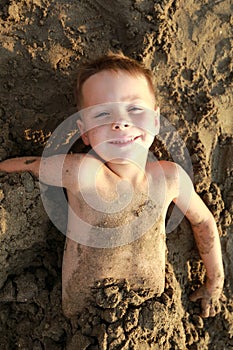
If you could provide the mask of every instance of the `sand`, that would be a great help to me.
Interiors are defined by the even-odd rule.
[[[231,222],[233,211],[233,163],[232,134],[233,130],[232,65],[232,30],[233,18],[231,1],[165,0],[158,1],[144,0],[89,1],[3,0],[0,5],[1,68],[0,73],[0,159],[25,155],[41,155],[46,141],[57,126],[75,111],[75,102],[73,92],[75,77],[80,61],[105,53],[108,49],[122,49],[124,53],[143,62],[153,70],[161,111],[165,121],[164,132],[160,139],[156,139],[151,149],[156,158],[179,161],[185,167],[185,153],[175,131],[179,133],[186,146],[193,166],[195,188],[214,214],[221,238],[226,278],[220,312],[214,319],[202,319],[199,315],[200,309],[199,304],[190,302],[188,296],[204,281],[204,268],[198,254],[188,222],[184,219],[179,226],[166,235],[168,250],[165,292],[160,297],[133,292],[128,284],[110,280],[98,284],[93,290],[94,303],[82,314],[70,322],[63,316],[61,308],[61,267],[63,247],[65,238],[50,221],[42,205],[38,181],[28,173],[7,175],[0,173],[0,348],[5,350],[12,349],[45,350],[66,349],[70,350],[123,349],[127,350],[168,349],[233,349],[233,243]],[[169,131],[166,125],[173,125],[175,129]],[[65,223],[65,216],[60,220]]]

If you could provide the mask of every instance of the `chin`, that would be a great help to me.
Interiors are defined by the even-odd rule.
[[[135,160],[131,159],[133,160],[122,158],[113,158],[115,159],[111,159],[105,162],[109,163],[122,165],[126,164],[135,163]]]
[[[118,164],[120,165],[133,163],[135,164],[140,163],[141,159],[144,159],[148,154],[149,149],[148,145],[144,146],[146,145],[135,144],[134,147],[124,148],[118,149],[117,151],[114,149],[107,149],[101,150],[100,148],[96,149],[95,150],[96,154],[106,163]]]

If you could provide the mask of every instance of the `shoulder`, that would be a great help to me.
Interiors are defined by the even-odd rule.
[[[179,183],[178,179],[179,179],[177,167],[176,163],[171,162],[167,161],[158,161],[154,162],[148,163],[150,177],[154,187],[160,189],[160,191],[165,191],[166,193],[166,197],[169,202],[170,203],[178,194]]]
[[[47,158],[43,158],[40,167],[40,179],[41,181],[51,185],[64,187],[72,191],[79,187],[79,181],[82,177],[87,180],[97,167],[101,166],[99,165],[100,161],[93,156],[88,154],[80,153],[75,154],[61,154],[52,156]]]
[[[174,163],[174,162],[162,160],[163,161],[158,161],[159,164],[162,168],[166,174],[171,175],[175,175],[177,174],[177,170],[178,164]]]
[[[66,164],[73,167],[78,168],[85,166],[87,166],[90,170],[90,166],[97,166],[103,163],[96,157],[94,155],[82,153],[76,153],[74,154],[68,154],[63,156],[63,155],[60,157],[64,159],[64,164]]]
[[[160,161],[149,163],[149,170],[152,175],[157,175],[159,171],[167,180],[178,180],[179,174],[179,165],[173,162],[167,161],[161,160],[163,161]]]
[[[71,165],[71,169],[73,169],[74,178],[76,182],[76,186],[79,188],[85,189],[89,189],[93,187],[96,183],[98,175],[99,174],[101,169],[103,169],[103,163],[95,154],[83,153],[81,154],[77,154],[72,157],[72,154],[70,158],[72,163]]]
[[[81,154],[68,155],[67,161],[74,165],[77,168],[75,169],[79,171],[83,174],[82,172],[85,172],[86,176],[92,172],[92,171],[100,168],[103,164],[103,162],[97,156],[87,153],[88,154],[83,153],[79,153]]]
[[[193,185],[192,181],[190,177],[184,169],[178,164],[174,162],[166,161],[158,161],[150,164],[150,171],[152,178],[156,179],[158,176],[158,174],[164,178],[169,189],[171,189],[176,195],[177,196],[182,192],[189,191],[187,192],[193,191]]]
[[[189,179],[191,182],[191,178],[190,177],[184,169],[183,167],[176,163],[175,162],[167,161],[162,160],[162,161],[153,162],[151,168],[152,172],[158,170],[156,169],[161,169],[161,170],[166,178],[169,180],[169,179],[179,181],[186,179]]]

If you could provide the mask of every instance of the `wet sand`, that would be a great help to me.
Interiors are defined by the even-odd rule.
[[[214,214],[221,236],[226,278],[220,313],[213,319],[204,320],[198,316],[200,309],[199,304],[190,302],[187,296],[204,281],[204,269],[196,248],[188,222],[184,219],[176,229],[167,235],[167,245],[168,249],[165,292],[159,297],[144,291],[133,292],[128,283],[111,280],[103,281],[93,288],[93,302],[85,312],[69,322],[63,315],[61,308],[61,264],[65,238],[49,220],[42,205],[38,181],[29,174],[0,174],[0,349],[56,350],[61,349],[75,350],[118,349],[152,350],[185,349],[230,349],[233,345],[232,335],[233,329],[233,240],[232,236],[233,192],[233,160],[232,35],[232,5],[230,0],[216,1],[178,0],[146,1],[70,1],[48,2],[41,0],[10,1],[4,0],[0,6],[1,69],[0,74],[0,159],[25,155],[41,155],[46,141],[57,126],[66,118],[75,112],[74,87],[75,76],[81,60],[105,53],[110,49],[121,49],[126,54],[143,62],[153,70],[160,108],[164,118],[161,136],[153,144],[151,150],[156,158],[175,160],[192,172],[186,161],[185,152],[176,135],[176,129],[185,144],[192,162],[194,183],[197,191]],[[54,212],[65,226],[66,217],[59,212],[59,201],[53,204]],[[83,151],[79,142],[75,147],[77,151]]]

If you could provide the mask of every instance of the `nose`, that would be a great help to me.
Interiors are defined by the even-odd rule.
[[[117,122],[112,123],[112,130],[123,130],[130,127],[132,125],[127,121],[123,121],[125,120]]]

